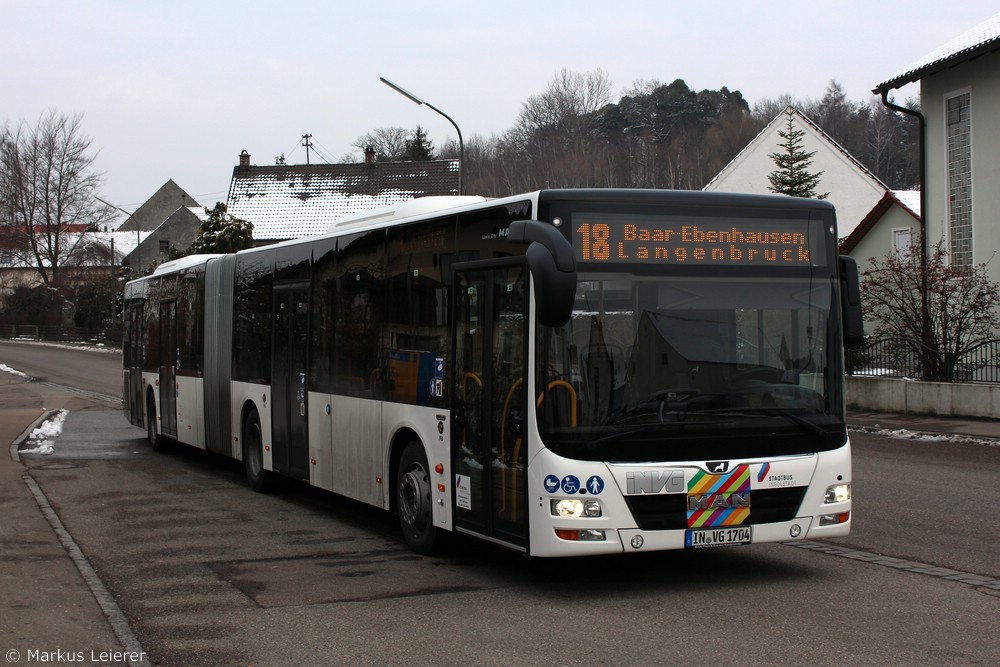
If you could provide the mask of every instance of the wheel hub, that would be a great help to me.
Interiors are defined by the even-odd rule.
[[[429,513],[429,485],[426,474],[423,470],[416,468],[405,473],[401,480],[399,495],[399,510],[405,522],[418,530],[422,529],[426,524]]]

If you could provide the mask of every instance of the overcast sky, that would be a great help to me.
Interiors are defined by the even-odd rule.
[[[426,107],[417,106],[378,81],[381,75],[412,91],[454,118],[465,136],[498,134],[512,127],[526,97],[543,92],[562,67],[581,74],[601,68],[611,76],[615,98],[637,80],[684,81],[694,90],[727,88],[741,91],[750,104],[788,94],[797,99],[821,99],[831,78],[839,81],[852,101],[867,101],[873,87],[914,61],[997,12],[996,0],[813,0],[809,2],[758,0],[629,1],[509,0],[485,2],[367,0],[334,2],[174,0],[110,1],[0,0],[4,27],[0,48],[0,123],[34,122],[47,110],[83,114],[83,128],[98,156],[96,166],[105,175],[104,198],[131,212],[171,178],[204,205],[225,200],[233,168],[245,148],[256,165],[272,164],[281,153],[292,163],[305,163],[301,134],[309,133],[322,154],[337,162],[360,136],[378,127],[421,125],[436,146],[456,136],[452,125]],[[897,100],[918,94],[911,86]]]

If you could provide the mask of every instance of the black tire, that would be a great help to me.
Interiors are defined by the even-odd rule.
[[[440,546],[443,532],[434,526],[432,518],[433,510],[432,488],[428,466],[422,445],[417,441],[412,441],[405,446],[400,461],[396,480],[397,508],[400,525],[405,543],[416,553],[428,555],[437,551]]]
[[[259,417],[255,409],[247,417],[244,423],[242,436],[244,468],[248,484],[255,492],[268,492],[272,485],[272,473],[263,468],[263,450],[262,433]]]
[[[157,433],[157,415],[154,398],[149,396],[147,402],[146,420],[147,432],[147,441],[151,449],[155,452],[162,452],[166,450],[167,446],[167,441],[165,437]]]

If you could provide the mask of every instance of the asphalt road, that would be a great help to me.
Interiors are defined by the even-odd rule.
[[[737,661],[744,664],[945,665],[994,664],[1000,659],[998,635],[1000,561],[995,556],[995,507],[1000,499],[1000,447],[902,441],[855,432],[854,529],[850,537],[805,549],[779,544],[713,550],[534,562],[490,545],[460,540],[442,557],[418,557],[404,549],[388,514],[296,484],[273,496],[251,493],[233,462],[180,446],[161,456],[146,449],[142,430],[126,426],[120,409],[71,413],[52,457],[32,457],[24,463],[127,617],[155,665],[422,664],[454,665],[709,664]],[[112,383],[85,389],[108,397],[117,393],[116,356],[75,353],[51,367],[47,381],[70,386],[74,373],[115,378]],[[36,352],[0,344],[0,362],[30,373]]]
[[[122,391],[121,351],[111,348],[79,347],[6,341],[0,341],[0,363],[31,376],[35,382],[47,382],[78,393],[89,394],[112,404],[120,403]]]

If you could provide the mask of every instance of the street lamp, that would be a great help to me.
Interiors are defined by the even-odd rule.
[[[397,92],[419,105],[425,105],[445,118],[453,125],[457,132],[460,150],[459,181],[459,195],[463,195],[462,176],[462,171],[464,164],[464,144],[461,131],[459,127],[452,118],[439,109],[410,92],[389,80],[383,77],[379,77],[381,82],[385,84]]]
[[[135,275],[139,276],[141,268],[140,256],[141,258],[140,248],[141,242],[138,221],[135,221],[137,240],[137,245],[135,249],[136,257],[136,266],[134,267]],[[106,205],[118,210],[128,216],[126,222],[130,219],[134,221],[133,214],[99,197],[95,196],[94,198]]]

